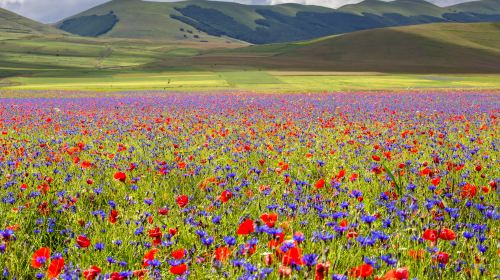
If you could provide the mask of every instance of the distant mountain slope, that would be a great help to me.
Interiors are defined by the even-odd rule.
[[[49,33],[53,34],[62,33],[61,31],[52,27],[48,25],[42,24],[19,15],[4,9],[0,9],[0,32],[26,33]]]
[[[457,11],[473,13],[486,14],[500,14],[500,1],[498,0],[483,0],[479,1],[476,1],[464,3],[452,6],[449,7],[450,10]]]
[[[198,0],[193,0],[178,2],[150,2],[138,0],[114,0],[62,21],[56,25],[65,31],[85,36],[94,36],[175,40],[183,39],[190,40],[215,40],[219,37],[228,37],[256,44],[260,44],[306,40],[331,35],[376,28],[442,22],[477,22],[500,21],[500,13],[475,13],[465,10],[453,10],[438,7],[423,0],[398,0],[388,3],[377,0],[367,0],[359,4],[346,6],[337,10],[322,7],[293,4],[276,5],[272,6],[246,5],[234,3]]]
[[[359,3],[344,6],[338,9],[338,11],[351,12],[359,14],[368,13],[380,15],[391,13],[398,14],[405,16],[414,16],[425,15],[435,17],[441,17],[443,13],[449,12],[446,8],[442,8],[423,0],[397,0],[389,2],[378,0],[366,0]]]
[[[259,46],[253,46],[229,51],[215,52],[192,58],[195,65],[217,65],[222,68],[231,65],[251,65],[258,68],[279,69],[345,71],[413,72],[417,73],[448,72],[460,73],[477,72],[485,72],[500,73],[500,23],[476,23],[472,24],[442,23],[403,27],[394,27],[355,32],[342,35],[327,37],[310,41],[287,44],[279,44]]]
[[[176,13],[173,6],[169,3],[155,2],[149,2],[137,0],[114,0],[98,6],[97,6],[56,24],[57,27],[71,33],[84,36],[97,36],[121,38],[171,40],[206,41],[223,41],[228,39],[211,36],[203,32],[198,31],[191,26],[171,18],[170,15]]]

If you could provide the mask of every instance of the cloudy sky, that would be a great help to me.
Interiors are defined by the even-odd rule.
[[[109,1],[110,0],[0,0],[0,7],[7,9],[30,18],[47,23],[52,23],[69,16],[99,4]],[[363,0],[224,0],[227,1],[238,2],[248,4],[272,4],[287,3],[291,2],[296,3],[327,6],[335,8],[347,4],[360,2]],[[461,2],[473,1],[471,0],[427,0],[440,5],[449,5]],[[157,0],[166,2],[170,0]]]

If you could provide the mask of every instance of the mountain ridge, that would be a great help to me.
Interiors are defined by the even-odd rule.
[[[262,5],[248,5],[236,3],[198,0],[191,0],[179,2],[153,2],[137,0],[113,0],[63,20],[56,24],[58,28],[77,35],[128,38],[137,38],[174,40],[215,40],[219,37],[230,38],[255,44],[263,44],[306,40],[324,36],[376,28],[443,22],[481,22],[500,21],[500,12],[482,13],[468,12],[468,9],[479,11],[486,8],[478,8],[478,4],[463,6],[458,5],[451,8],[442,8],[423,0],[397,0],[393,2],[385,2],[377,0],[367,0],[358,4],[344,6],[338,9],[297,4],[284,4],[268,6]],[[484,6],[490,0],[480,0],[480,4]]]
[[[0,8],[0,32],[23,33],[39,33],[58,34],[65,33],[60,30],[48,25],[43,24],[22,16],[8,10]]]

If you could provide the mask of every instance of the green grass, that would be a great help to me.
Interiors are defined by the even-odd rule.
[[[40,91],[51,90],[82,91],[110,92],[136,90],[160,90],[192,92],[200,91],[237,90],[260,92],[273,92],[277,93],[292,92],[352,91],[387,90],[438,89],[500,89],[500,75],[437,75],[393,74],[361,73],[331,73],[253,71],[204,71],[200,72],[192,71],[182,71],[178,72],[146,73],[138,73],[118,74],[105,76],[67,77],[16,77],[5,79],[0,82],[0,97],[18,96],[19,91],[27,91],[36,90]]]
[[[0,33],[0,77],[25,75],[34,76],[48,76],[57,77],[61,71],[81,78],[82,70],[92,76],[98,76],[114,70],[115,74],[131,71],[137,72],[165,72],[182,70],[209,71],[234,70],[333,71],[385,72],[394,73],[500,73],[500,23],[481,23],[479,24],[433,24],[370,30],[315,39],[310,41],[242,47],[246,45],[236,43],[228,44],[224,42],[158,41],[139,39],[87,38],[65,35],[47,35],[12,33]]]
[[[480,24],[436,24],[372,30],[327,37],[314,40],[287,44],[276,44],[235,48],[242,45],[234,44],[230,50],[225,43],[214,42],[202,43],[198,42],[176,41],[165,42],[140,39],[85,38],[61,34],[46,35],[0,32],[0,90],[79,90],[102,91],[141,90],[201,91],[224,90],[240,90],[286,92],[310,91],[372,90],[419,88],[459,88],[500,89],[500,24],[484,23]]]
[[[448,9],[439,7],[423,0],[398,0],[390,2],[386,2],[381,0],[367,0],[359,3],[347,5],[339,8],[339,11],[350,12],[359,14],[368,13],[379,15],[390,13],[400,14],[406,16],[412,16],[425,15],[439,17],[444,13],[449,12]]]
[[[500,23],[458,24],[446,24],[432,24],[376,29],[331,36],[303,42],[284,44],[275,44],[249,47],[224,51],[211,52],[192,58],[191,65],[233,66],[244,65],[258,69],[345,71],[408,73],[500,73]]]
[[[214,48],[228,48],[225,43],[221,44],[217,42],[161,41],[155,41],[136,39],[85,38],[69,35],[58,34],[48,35],[0,32],[0,47],[2,51],[0,55],[0,77],[19,76],[32,76],[55,77],[71,75],[75,77],[88,76],[107,76],[111,70],[114,74],[133,69],[148,68],[148,64],[158,61],[169,61],[176,57],[180,58],[198,55],[201,51]],[[243,46],[238,43],[229,47]]]

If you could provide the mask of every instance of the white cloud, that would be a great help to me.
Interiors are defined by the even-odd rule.
[[[33,19],[47,23],[52,23],[85,10],[94,6],[109,1],[107,0],[0,0],[0,7],[4,8]],[[234,2],[238,2],[246,4],[271,4],[294,3],[325,6],[335,8],[348,4],[360,2],[363,0],[224,0],[222,1]],[[449,5],[460,2],[473,1],[471,0],[428,0],[429,2],[433,2],[439,5]],[[173,0],[156,0],[168,2]]]
[[[0,6],[4,6],[12,4],[21,4],[25,2],[24,0],[0,0]]]

